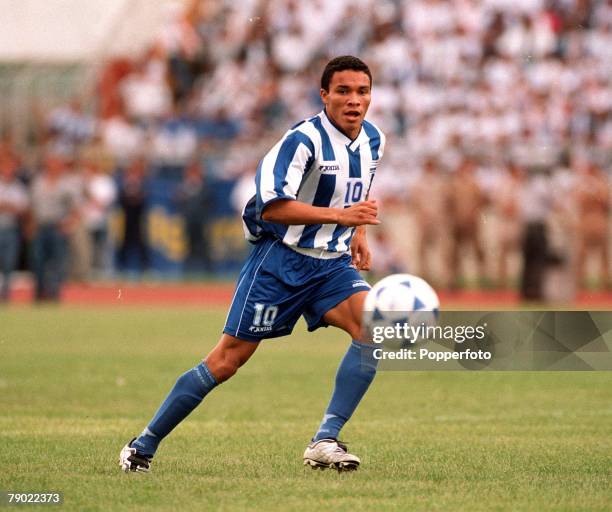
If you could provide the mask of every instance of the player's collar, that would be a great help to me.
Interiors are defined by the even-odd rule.
[[[351,148],[351,150],[355,150],[356,143],[360,138],[363,132],[363,123],[358,134],[356,138],[352,139],[342,131],[342,129],[333,121],[329,117],[325,109],[323,109],[321,117],[324,126],[326,130],[332,136],[339,142]]]

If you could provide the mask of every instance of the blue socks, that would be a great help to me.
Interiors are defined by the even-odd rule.
[[[353,341],[339,366],[336,377],[334,392],[318,431],[313,439],[315,441],[332,438],[336,439],[341,429],[350,418],[366,392],[376,373],[377,361],[373,356],[374,346]],[[144,431],[131,444],[140,454],[150,457],[154,455],[160,442],[199,405],[205,396],[218,384],[204,361],[181,376]]]
[[[204,362],[183,374],[178,380],[168,396],[162,404],[149,424],[136,440],[132,441],[131,446],[136,448],[139,453],[149,457],[153,456],[160,442],[185,418],[200,404],[203,399],[218,383]]]
[[[350,418],[375,377],[378,360],[373,357],[374,346],[353,341],[339,366],[336,377],[335,388],[333,394],[318,431],[312,441],[318,441],[322,439],[336,439],[341,429]]]

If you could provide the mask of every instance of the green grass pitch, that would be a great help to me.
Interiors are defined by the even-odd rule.
[[[64,491],[62,510],[317,510],[611,510],[612,502],[612,373],[437,373],[381,372],[343,435],[352,450],[362,458],[362,468],[354,473],[314,471],[302,465],[302,451],[316,428],[329,397],[336,367],[349,340],[339,331],[328,328],[309,335],[301,324],[293,337],[266,342],[233,380],[221,386],[162,444],[149,475],[122,474],[116,460],[123,444],[142,429],[179,374],[195,365],[217,340],[226,312],[191,309],[85,309],[59,308],[9,308],[0,311],[0,490]]]

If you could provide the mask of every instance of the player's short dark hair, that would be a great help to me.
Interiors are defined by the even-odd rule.
[[[337,57],[328,62],[321,77],[321,88],[329,92],[329,87],[334,73],[346,70],[362,71],[369,77],[370,87],[372,84],[372,76],[369,67],[360,59],[356,57],[347,55]]]

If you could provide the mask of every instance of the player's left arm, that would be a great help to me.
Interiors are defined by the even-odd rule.
[[[371,253],[368,244],[366,234],[366,225],[356,226],[351,242],[350,247],[352,259],[352,263],[358,271],[362,270],[366,271],[370,270],[371,264]]]
[[[358,271],[369,271],[371,268],[372,257],[367,240],[366,231],[366,225],[361,225],[356,227],[350,244],[350,248],[352,259],[352,263]],[[379,131],[381,140],[378,150],[378,160],[380,161],[384,152],[386,144],[386,138],[383,133]],[[366,201],[369,200],[369,195],[374,175],[371,175],[366,195]]]

